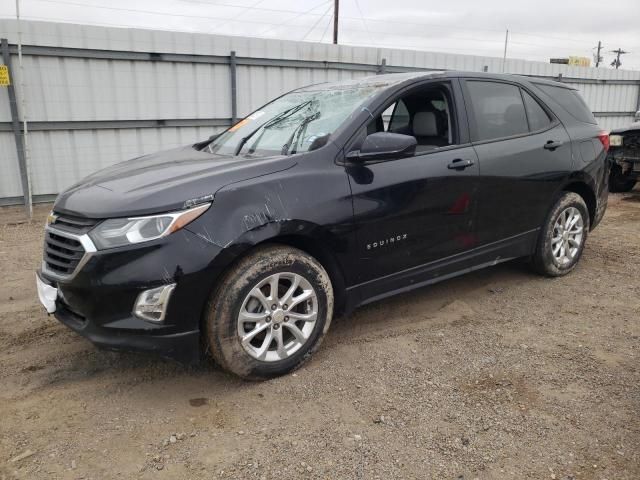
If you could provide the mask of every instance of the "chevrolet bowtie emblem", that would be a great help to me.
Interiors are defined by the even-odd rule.
[[[57,220],[58,218],[59,217],[52,212],[48,215],[47,220],[47,225],[49,225],[54,224]]]

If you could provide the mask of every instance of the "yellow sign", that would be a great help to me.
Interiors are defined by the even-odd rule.
[[[10,80],[8,68],[6,65],[1,65],[0,63],[0,86],[9,86],[10,84]]]
[[[569,55],[568,64],[568,65],[575,66],[589,67],[591,63],[591,61],[588,57],[570,56]]]

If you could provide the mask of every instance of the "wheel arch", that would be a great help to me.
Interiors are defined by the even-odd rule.
[[[245,252],[245,255],[250,253],[253,249],[266,244],[276,244],[289,246],[301,250],[315,258],[325,269],[330,278],[333,289],[334,299],[334,317],[338,317],[345,312],[346,300],[346,285],[344,275],[341,267],[335,256],[325,244],[314,237],[304,235],[286,234],[273,237],[265,240]]]
[[[217,263],[219,272],[212,287],[212,292],[226,274],[237,265],[237,263],[257,249],[266,245],[282,245],[296,248],[312,256],[325,268],[333,286],[334,296],[334,316],[337,317],[346,312],[346,282],[343,269],[335,255],[328,246],[331,242],[331,234],[321,227],[307,222],[290,220],[282,222],[272,222],[245,232],[232,243],[224,248]]]
[[[593,228],[595,221],[597,209],[597,198],[593,189],[584,181],[573,181],[563,187],[562,192],[572,192],[578,194],[584,201],[587,207],[590,223],[589,221],[590,229]]]

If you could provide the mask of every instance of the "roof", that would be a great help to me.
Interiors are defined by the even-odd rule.
[[[387,87],[397,85],[404,82],[411,83],[411,81],[433,78],[455,78],[460,77],[481,78],[499,80],[523,82],[521,81],[538,83],[571,89],[574,87],[559,82],[541,78],[522,75],[493,73],[462,71],[448,70],[450,71],[439,70],[437,71],[417,71],[401,73],[395,73],[367,76],[361,78],[314,84],[297,89],[297,91],[305,91],[358,88],[374,86]]]

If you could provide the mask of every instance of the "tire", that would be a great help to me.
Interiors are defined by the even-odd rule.
[[[535,271],[545,276],[556,277],[566,275],[574,269],[582,255],[588,234],[590,222],[588,210],[582,197],[572,192],[564,192],[551,209],[540,232],[535,252],[532,258],[532,265]],[[579,221],[567,230],[566,236],[564,233],[570,213],[570,221],[574,220],[579,215]],[[577,234],[579,230],[576,225],[582,224],[579,239]]]
[[[620,166],[618,165],[613,165],[610,172],[609,181],[609,188],[610,192],[615,193],[622,193],[631,191],[634,187],[638,179],[624,175]]]
[[[259,248],[243,258],[226,273],[210,297],[204,319],[205,339],[212,357],[222,368],[245,379],[262,380],[286,374],[300,367],[319,347],[330,325],[333,313],[333,290],[329,276],[318,261],[303,251],[288,246],[269,245]],[[274,290],[278,296],[273,297]]]

